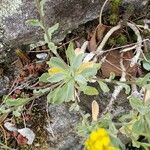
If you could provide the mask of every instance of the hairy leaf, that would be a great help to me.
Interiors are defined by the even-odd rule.
[[[59,23],[56,23],[56,24],[49,28],[48,27],[48,32],[49,36],[52,36],[53,32],[54,33],[57,29],[58,31]]]
[[[50,59],[51,60],[46,63],[51,67],[54,67],[59,68],[65,70],[66,69],[65,62],[61,60],[62,59],[55,57],[53,57]]]
[[[48,82],[47,78],[48,80],[48,77],[50,77],[49,73],[44,73],[39,77],[39,81],[47,83]]]
[[[29,19],[31,20],[27,20],[26,23],[31,25],[34,26],[38,26],[42,28],[44,28],[41,22],[37,19]]]
[[[75,53],[74,49],[74,45],[71,41],[66,51],[66,55],[69,60],[70,64],[71,66],[72,64],[73,63],[76,56]]]
[[[89,95],[98,95],[99,94],[98,90],[94,87],[90,86],[86,86],[86,87],[87,88],[83,89],[84,94]]]
[[[65,77],[62,73],[59,73],[55,74],[47,79],[48,81],[49,82],[54,83],[59,82],[65,78]]]
[[[103,81],[98,81],[98,82],[100,86],[100,87],[104,93],[106,93],[110,91],[110,90],[106,83],[102,82]]]
[[[40,3],[41,11],[43,17],[44,15],[44,5],[47,0],[41,0]]]
[[[27,103],[29,99],[27,98],[19,98],[15,99],[11,98],[9,98],[5,99],[5,101],[6,105],[11,106],[21,106]]]

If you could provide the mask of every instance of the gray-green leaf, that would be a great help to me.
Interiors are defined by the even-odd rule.
[[[56,23],[56,24],[49,28],[48,27],[48,32],[49,36],[52,36],[53,32],[54,33],[57,29],[58,31],[59,23]]]
[[[62,73],[59,73],[55,74],[47,79],[48,81],[49,82],[54,83],[59,82],[65,78],[65,77]]]
[[[54,57],[53,57],[50,59],[51,60],[46,63],[51,67],[54,67],[59,68],[65,70],[66,69],[65,62],[63,62],[60,58]]]
[[[87,87],[83,90],[84,94],[89,95],[98,95],[99,94],[98,90],[94,87],[90,86],[85,86]]]
[[[86,78],[81,75],[77,75],[76,77],[75,75],[75,81],[79,83],[80,84],[86,84],[87,82]]]
[[[27,20],[26,23],[31,25],[34,26],[38,26],[42,28],[44,28],[41,22],[37,19],[29,19],[31,20]]]
[[[5,101],[6,105],[11,106],[21,106],[27,103],[29,99],[27,98],[18,98],[16,99],[9,98],[5,99]]]
[[[74,45],[71,41],[66,51],[66,55],[69,60],[70,64],[71,66],[76,56],[75,53],[74,49]]]
[[[78,69],[81,64],[84,57],[84,54],[80,54],[76,56],[72,64],[72,66],[74,69]]]
[[[107,85],[107,84],[101,81],[98,81],[98,82],[100,86],[100,87],[104,93],[111,91],[110,90]]]
[[[43,73],[39,78],[39,81],[47,83],[49,81],[46,79],[49,79],[47,78],[51,76],[47,73]]]
[[[47,0],[41,0],[40,3],[41,11],[43,17],[44,15],[44,5]]]

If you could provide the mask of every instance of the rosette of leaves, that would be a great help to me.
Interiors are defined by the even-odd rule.
[[[57,103],[68,102],[75,99],[77,91],[79,90],[84,92],[84,94],[93,95],[97,95],[98,93],[97,89],[91,86],[87,85],[91,80],[97,73],[97,71],[99,68],[99,64],[92,62],[83,62],[84,56],[83,52],[77,55],[75,53],[73,43],[70,43],[67,50],[66,49],[67,64],[60,58],[56,57],[52,57],[47,63],[48,64],[50,68],[48,71],[48,73],[44,73],[39,79],[40,81],[48,83],[49,82],[53,84],[57,84],[57,87],[51,90],[47,96],[48,102],[53,103]]]

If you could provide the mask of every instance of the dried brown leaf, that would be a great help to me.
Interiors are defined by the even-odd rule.
[[[102,40],[105,34],[110,28],[111,27],[101,24],[99,24],[96,28],[89,42],[89,46],[88,47],[89,51],[95,51],[97,47],[97,46]]]
[[[111,51],[107,53],[106,61],[103,63],[102,63],[101,67],[101,71],[102,75],[104,78],[109,77],[111,72],[115,73],[116,76],[121,77],[122,73],[122,71],[120,65],[121,53],[117,50],[113,51]],[[132,67],[130,67],[130,60],[133,56],[133,53],[134,52],[131,51],[123,53],[123,63],[126,70],[127,77],[134,76],[136,76],[138,70],[137,69],[137,65],[136,65]]]

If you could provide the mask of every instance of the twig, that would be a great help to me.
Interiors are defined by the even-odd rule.
[[[126,48],[120,51],[120,53],[130,51],[136,48],[137,46],[135,44],[134,46]]]
[[[131,59],[131,63],[130,66],[133,67],[137,62],[140,56],[142,49],[142,38],[138,29],[135,24],[128,22],[127,23],[127,24],[134,32],[137,37],[137,42],[136,51],[136,55]]]
[[[7,141],[6,134],[5,130],[1,124],[0,125],[1,130],[2,129],[4,136],[6,146],[5,150],[7,150]]]
[[[103,48],[110,37],[114,32],[121,28],[121,23],[119,23],[119,24],[110,29],[104,37],[102,41],[96,50],[97,53],[98,51],[99,55],[103,54],[104,50],[103,52]]]
[[[41,8],[39,0],[36,0],[37,7],[40,17],[41,22],[43,26],[43,29],[47,37],[49,44],[51,41],[51,39],[48,32],[48,29],[45,22],[44,16],[42,16]],[[58,51],[55,52],[51,51],[53,52],[56,57],[57,55],[57,58],[60,58],[64,63],[67,68],[67,65],[65,61],[61,58],[57,52]],[[50,56],[52,57],[51,53]]]
[[[87,41],[85,41],[81,47],[81,52],[83,52],[84,53],[87,48],[89,42]]]
[[[36,1],[37,9],[39,13],[41,22],[43,26],[43,29],[46,35],[49,42],[52,41],[49,39],[51,39],[48,32],[47,25],[46,27],[44,16],[42,16],[41,8],[39,0],[34,0]]]
[[[135,42],[137,43],[133,43],[121,46],[113,48],[111,48],[106,50],[105,49],[103,53],[105,53],[115,50],[128,47],[131,46],[133,46],[139,42]],[[142,40],[142,42],[149,41],[150,41],[149,39],[146,39]],[[98,52],[96,52],[97,56],[99,56],[101,54]]]
[[[104,8],[106,4],[109,0],[105,0],[105,1],[102,6],[100,11],[99,20],[99,24],[102,24],[102,15]]]

